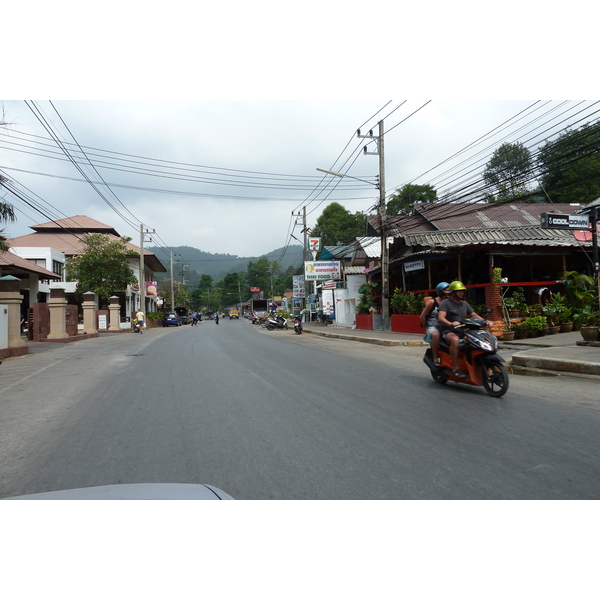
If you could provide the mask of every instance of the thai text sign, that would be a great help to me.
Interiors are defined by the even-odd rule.
[[[425,264],[424,260],[417,260],[413,261],[405,262],[404,265],[405,272],[420,270],[425,268]]]
[[[330,261],[314,262],[308,261],[304,263],[305,267],[305,280],[309,281],[332,280],[341,279],[341,265],[340,261]]]

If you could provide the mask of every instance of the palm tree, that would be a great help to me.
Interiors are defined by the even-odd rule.
[[[0,199],[0,222],[2,223],[15,222],[15,217],[13,207],[8,203],[4,202]],[[2,234],[4,230],[0,228],[0,251],[7,251],[8,247],[6,244],[6,238]],[[0,188],[2,188],[4,181],[7,179],[0,174]]]

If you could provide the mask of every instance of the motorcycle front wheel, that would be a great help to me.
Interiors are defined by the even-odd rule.
[[[485,361],[483,364],[483,386],[488,394],[494,397],[500,397],[507,392],[509,385],[509,378],[508,373],[503,364],[495,361]]]
[[[270,324],[272,323],[267,323],[269,324],[266,324],[266,329],[270,331],[274,330],[275,329],[274,325]]]

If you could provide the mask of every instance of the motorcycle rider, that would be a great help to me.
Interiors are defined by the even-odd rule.
[[[454,328],[462,323],[463,320],[470,317],[485,320],[476,314],[465,299],[466,289],[465,285],[459,281],[454,281],[449,285],[450,297],[442,301],[438,310],[438,327],[444,340],[449,346],[453,365],[452,370],[453,375],[460,379],[465,379],[469,377],[458,368],[458,361],[459,345],[460,339]]]
[[[426,331],[426,337],[430,339],[434,364],[439,365],[441,362],[438,353],[440,337],[440,331],[437,326],[438,324],[438,312],[440,304],[443,300],[449,296],[449,288],[450,284],[446,282],[440,282],[436,287],[437,297],[430,299],[426,304],[420,316],[420,324]]]

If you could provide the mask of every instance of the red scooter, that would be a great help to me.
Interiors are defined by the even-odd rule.
[[[452,363],[449,346],[441,339],[438,353],[442,364],[436,365],[433,361],[433,356],[431,348],[427,350],[423,359],[431,371],[432,377],[436,383],[445,384],[448,380],[475,386],[483,386],[487,393],[494,397],[499,397],[505,394],[509,385],[509,377],[502,358],[497,354],[498,348],[498,340],[494,335],[484,329],[486,320],[474,319],[467,319],[459,326],[455,328],[458,335],[463,337],[460,341],[460,350],[458,362],[458,368],[464,373],[468,375],[467,379],[458,378],[453,374]]]

